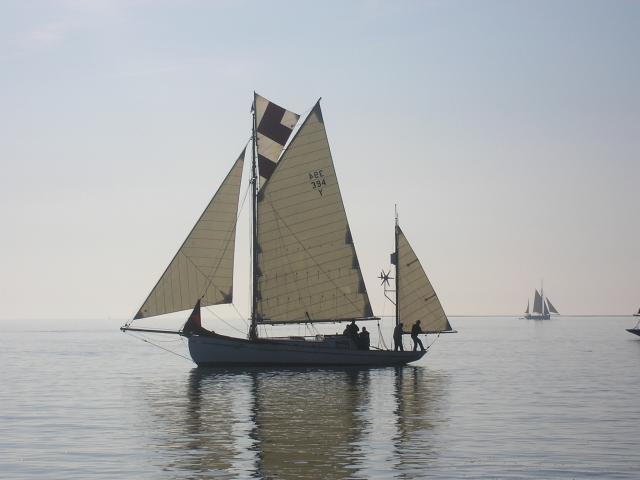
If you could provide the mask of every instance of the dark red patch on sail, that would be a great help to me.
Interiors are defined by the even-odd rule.
[[[276,167],[276,163],[270,160],[264,156],[258,153],[258,163],[260,175],[265,178],[269,179],[273,173]]]
[[[262,134],[281,145],[285,145],[292,131],[292,129],[286,126],[281,123],[286,111],[285,109],[275,104],[270,102],[267,106],[260,122],[257,128],[258,133]]]

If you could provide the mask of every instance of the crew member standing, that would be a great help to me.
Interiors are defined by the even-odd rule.
[[[398,323],[395,328],[393,332],[394,347],[394,351],[404,351],[402,340],[403,330],[403,325],[402,323]]]
[[[415,324],[412,327],[411,333],[411,337],[414,343],[413,350],[414,351],[416,351],[419,344],[421,351],[425,351],[425,349],[422,342],[418,337],[419,334],[423,333],[423,332],[420,326],[420,320],[417,320]]]

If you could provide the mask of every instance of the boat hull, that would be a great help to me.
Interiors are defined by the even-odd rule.
[[[526,314],[523,318],[531,320],[548,320],[551,318],[550,315],[543,315],[545,314],[538,315],[530,314]]]
[[[629,332],[636,335],[640,336],[640,328],[634,328],[630,329],[625,329]]]
[[[266,339],[248,340],[214,334],[210,335],[195,335],[188,338],[188,345],[192,359],[199,366],[210,367],[247,366],[386,366],[403,365],[421,359],[426,352],[420,351],[409,351],[399,352],[384,350],[360,350],[353,348],[344,348],[323,340],[307,341],[300,339]]]

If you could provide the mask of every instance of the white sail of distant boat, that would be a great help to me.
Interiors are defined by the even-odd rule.
[[[540,293],[539,293],[536,288],[535,292],[533,308],[533,313],[537,314],[541,314],[542,312],[542,297]]]
[[[368,336],[351,334],[269,338],[259,335],[258,328],[286,324],[313,324],[381,320],[373,314],[335,171],[319,101],[311,110],[291,139],[298,116],[255,93],[253,105],[252,154],[250,187],[252,192],[251,313],[247,338],[230,337],[212,332],[201,325],[200,307],[233,302],[234,253],[244,150],[134,318],[121,327],[123,331],[170,333],[186,336],[192,360],[199,365],[400,365],[420,359],[425,352],[394,351],[384,348],[370,350]],[[423,333],[452,332],[451,326],[429,279],[399,226],[396,219],[396,324],[402,320],[406,333],[420,319]],[[186,310],[193,311],[181,330],[164,330],[132,326],[133,321]]]
[[[625,329],[629,332],[640,336],[640,319],[639,319],[635,326],[636,327],[634,327],[630,329]],[[640,307],[637,312],[638,313],[633,314],[634,317],[640,317]]]
[[[542,287],[539,293],[537,289],[535,289],[534,296],[533,308],[531,312],[529,312],[529,301],[528,301],[526,310],[523,318],[539,320],[546,320],[551,318],[551,314],[560,314],[551,302],[548,297],[545,296]]]

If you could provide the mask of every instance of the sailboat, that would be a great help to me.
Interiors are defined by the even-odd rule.
[[[640,320],[638,320],[638,321],[634,328],[628,329],[625,330],[638,336],[640,336]],[[633,316],[636,317],[640,317],[640,309],[639,307],[637,314],[636,312]]]
[[[551,318],[551,314],[560,314],[550,301],[549,298],[544,296],[543,288],[541,287],[540,293],[536,288],[535,290],[533,308],[530,313],[530,304],[528,300],[527,305],[523,318],[537,320],[547,320]]]
[[[224,335],[203,328],[201,318],[201,307],[233,303],[234,258],[240,187],[246,147],[236,159],[226,177],[170,263],[134,317],[121,327],[122,331],[176,334],[187,338],[190,355],[197,366],[402,365],[422,359],[425,351],[397,351],[364,347],[351,335],[329,335],[268,337],[259,335],[259,327],[280,325],[380,321],[373,314],[338,184],[319,100],[298,126],[300,116],[254,93],[251,144],[251,214],[252,224],[250,325],[246,339]],[[402,321],[404,333],[409,333],[413,324],[420,319],[423,333],[453,332],[442,306],[416,255],[398,224],[396,215],[394,260],[396,267],[396,326]],[[135,321],[192,309],[185,324],[177,331],[134,326]]]

